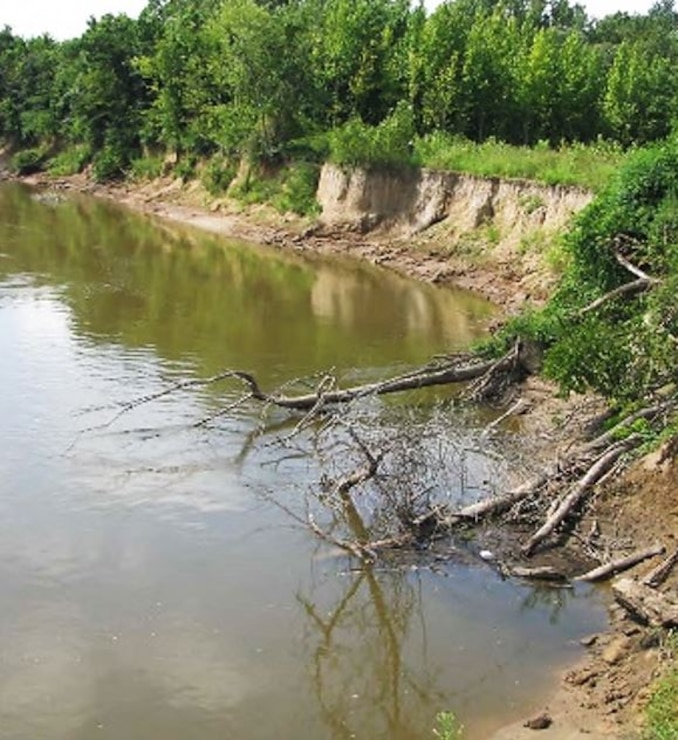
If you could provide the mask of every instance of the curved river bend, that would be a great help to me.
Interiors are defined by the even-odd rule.
[[[20,185],[0,184],[0,415],[4,429],[0,485],[0,735],[6,740],[134,740],[269,740],[430,739],[436,711],[453,710],[467,726],[467,738],[484,738],[554,686],[554,668],[577,656],[574,639],[603,625],[603,609],[588,591],[544,591],[502,580],[483,563],[427,568],[387,568],[357,571],[318,543],[271,500],[271,494],[291,502],[318,482],[314,461],[300,457],[272,466],[268,446],[245,445],[259,423],[258,410],[244,406],[209,426],[194,426],[239,392],[229,387],[191,387],[121,413],[121,405],[189,378],[204,378],[228,366],[254,370],[267,387],[332,367],[344,377],[376,376],[468,344],[480,331],[489,308],[474,296],[436,289],[352,262],[303,259],[159,224],[108,204],[79,197],[46,203]],[[463,423],[450,412],[450,434],[464,439]],[[390,411],[406,414],[405,403],[394,402]]]

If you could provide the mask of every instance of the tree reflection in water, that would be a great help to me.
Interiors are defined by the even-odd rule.
[[[566,607],[569,601],[575,598],[575,592],[573,588],[565,586],[553,585],[537,585],[528,590],[525,597],[520,605],[520,612],[533,611],[538,608],[542,611],[547,611],[549,615],[548,620],[550,624],[554,625],[558,624],[560,617],[566,613]]]
[[[407,661],[403,651],[419,616],[420,639],[426,649],[426,625],[423,619],[420,589],[400,570],[378,570],[368,565],[359,570],[347,572],[344,592],[328,608],[319,592],[310,597],[299,594],[298,599],[307,616],[305,639],[309,649],[311,681],[319,709],[334,740],[362,737],[409,740],[429,735],[436,708],[441,706],[443,694],[436,690],[436,678],[425,653],[422,668],[413,667]],[[355,634],[363,636],[356,645]]]

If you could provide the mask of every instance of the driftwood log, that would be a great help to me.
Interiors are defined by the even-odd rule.
[[[668,577],[678,561],[678,549],[676,549],[645,577],[642,582],[645,585],[655,588],[659,587]]]
[[[631,578],[621,578],[612,583],[612,588],[615,600],[637,619],[653,627],[673,627],[678,626],[678,601],[666,594],[660,593],[650,587]]]
[[[567,577],[562,572],[551,566],[541,566],[531,567],[515,566],[504,569],[508,576],[510,576],[532,580],[548,581],[553,582],[555,581],[560,582],[567,580]]]
[[[585,582],[594,582],[606,579],[632,568],[644,561],[662,554],[665,552],[665,548],[659,544],[636,552],[629,555],[601,565],[575,578],[575,580]]]
[[[537,530],[521,549],[524,555],[529,556],[533,553],[537,546],[553,533],[556,529],[567,517],[570,513],[582,500],[587,493],[612,467],[623,454],[631,449],[640,440],[632,436],[620,443],[611,447],[600,456],[596,460],[586,472],[574,485],[571,491],[564,497],[539,530]]]

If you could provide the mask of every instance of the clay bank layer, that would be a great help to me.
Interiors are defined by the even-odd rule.
[[[322,209],[322,220],[325,225],[370,231],[378,227],[406,235],[416,234],[442,221],[450,220],[458,231],[468,231],[489,223],[496,225],[503,233],[508,234],[515,229],[543,228],[554,232],[564,227],[572,215],[590,202],[592,194],[585,190],[561,186],[549,186],[529,181],[479,177],[451,172],[423,169],[388,171],[383,170],[345,169],[326,163],[322,169],[317,196]]]

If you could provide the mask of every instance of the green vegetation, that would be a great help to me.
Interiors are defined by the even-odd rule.
[[[544,371],[566,391],[594,390],[617,402],[629,404],[663,393],[674,393],[678,377],[678,365],[675,360],[678,343],[678,305],[675,298],[678,287],[678,142],[677,138],[639,151],[631,155],[615,180],[578,218],[563,243],[568,265],[559,288],[544,310],[519,317],[504,330],[501,341],[510,341],[517,334],[540,342],[545,348]]]
[[[150,175],[154,170],[143,153],[173,154],[180,176],[193,175],[198,164],[216,157],[230,166],[212,165],[205,177],[209,190],[222,191],[232,164],[243,160],[279,166],[330,158],[339,163],[378,166],[430,165],[489,175],[533,178],[600,189],[623,155],[621,151],[669,136],[678,117],[678,16],[670,0],[662,0],[645,15],[617,14],[591,22],[581,7],[566,0],[446,0],[431,15],[407,0],[150,0],[137,21],[121,15],[92,20],[81,37],[59,44],[48,37],[24,40],[5,28],[0,34],[0,137],[13,151],[30,150],[21,169],[48,166],[61,173],[81,168],[85,160],[72,152],[83,151],[96,179]],[[36,150],[56,154],[51,163],[35,156]]]
[[[213,196],[217,196],[226,192],[236,176],[238,167],[237,163],[222,156],[217,155],[208,161],[204,169],[201,174],[201,181],[207,191]]]
[[[312,215],[317,213],[318,205],[315,197],[320,169],[315,163],[297,162],[279,169],[274,173],[250,169],[242,180],[234,184],[229,191],[229,195],[244,204],[269,203],[281,213],[292,212],[301,215]]]
[[[678,669],[673,669],[667,676],[660,681],[653,694],[646,711],[647,724],[645,736],[648,740],[674,740],[678,735]]]
[[[645,711],[645,726],[644,739],[649,740],[672,740],[678,736],[678,670],[673,663],[670,669],[653,687],[652,694]],[[668,653],[672,661],[675,661],[676,650],[678,646],[678,639],[675,632],[670,632],[663,646],[664,651]]]
[[[427,167],[465,172],[481,176],[528,179],[552,185],[556,184],[576,186],[596,191],[601,191],[615,174],[627,155],[619,144],[601,141],[589,144],[574,143],[561,145],[553,149],[545,140],[531,147],[511,145],[491,138],[481,143],[474,142],[440,132],[436,132],[415,141],[416,161]]]
[[[461,740],[463,733],[463,728],[459,721],[453,712],[443,711],[436,714],[436,725],[433,731],[434,736],[440,740]]]
[[[88,146],[84,145],[73,145],[62,150],[47,163],[49,173],[56,176],[67,176],[76,174],[82,171],[91,158],[91,153]]]
[[[130,163],[129,174],[133,180],[151,180],[158,177],[162,174],[164,166],[163,157],[150,155],[135,159]]]
[[[18,175],[29,175],[41,170],[47,159],[45,149],[41,147],[36,147],[19,151],[11,158],[11,167]]]

